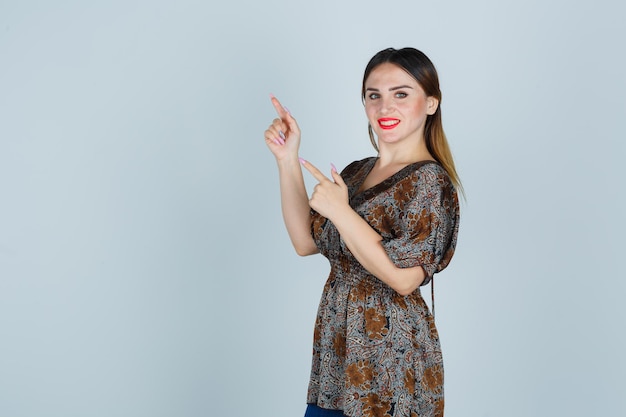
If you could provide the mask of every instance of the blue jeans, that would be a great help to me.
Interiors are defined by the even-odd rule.
[[[304,417],[346,417],[341,410],[333,410],[325,409],[313,404],[308,404]]]

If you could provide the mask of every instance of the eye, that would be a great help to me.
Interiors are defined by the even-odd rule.
[[[376,93],[372,93],[367,97],[371,100],[374,100],[380,98],[380,94]]]
[[[395,95],[396,98],[405,98],[409,95],[403,92],[397,92]]]

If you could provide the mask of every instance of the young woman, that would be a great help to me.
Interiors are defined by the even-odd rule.
[[[323,291],[315,326],[312,368],[307,400],[306,416],[393,417],[442,416],[444,403],[442,355],[433,317],[421,296],[420,287],[431,281],[434,274],[447,266],[454,252],[458,230],[459,214],[457,191],[460,183],[442,126],[438,77],[433,64],[422,52],[412,48],[390,49],[378,52],[368,63],[363,79],[362,96],[369,124],[369,136],[379,155],[350,163],[339,175],[333,165],[329,178],[298,155],[300,130],[294,117],[272,96],[272,102],[278,115],[265,132],[265,139],[278,164],[283,218],[296,253],[303,256],[320,252],[330,260],[331,270]],[[301,167],[305,168],[319,181],[309,199],[306,191]]]

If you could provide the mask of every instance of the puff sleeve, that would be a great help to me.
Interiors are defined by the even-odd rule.
[[[393,224],[394,233],[392,237],[383,236],[382,245],[392,261],[397,267],[406,268],[422,266],[426,273],[423,286],[430,282],[434,274],[444,269],[449,263],[455,250],[459,221],[458,197],[455,189],[444,169],[439,164],[428,164],[418,168],[394,193],[395,206]]]

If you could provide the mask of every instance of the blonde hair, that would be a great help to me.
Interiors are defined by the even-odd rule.
[[[414,48],[404,48],[397,50],[392,47],[379,52],[369,61],[364,73],[362,89],[362,99],[365,99],[365,83],[371,72],[378,66],[384,63],[391,63],[398,66],[415,78],[425,92],[427,96],[436,98],[439,104],[434,114],[427,117],[425,124],[424,137],[427,149],[436,161],[440,163],[448,174],[454,186],[465,196],[464,190],[457,172],[449,145],[443,129],[441,113],[441,101],[442,97],[437,72],[434,65],[424,53]],[[379,151],[371,125],[368,124],[368,130],[371,142],[377,152]]]

